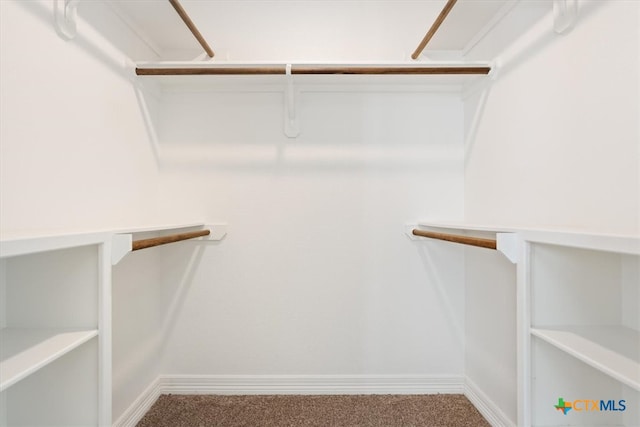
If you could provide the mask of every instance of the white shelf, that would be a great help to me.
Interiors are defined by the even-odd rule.
[[[42,236],[9,236],[3,235],[3,239],[0,242],[0,258],[4,258],[23,255],[50,251],[105,243],[111,236],[111,232],[101,232],[82,233]]]
[[[537,337],[634,389],[640,391],[640,333],[629,328],[618,326],[587,326],[575,327],[572,326],[554,329],[531,328],[531,334]]]
[[[191,223],[180,223],[164,224],[149,226],[118,229],[111,231],[118,234],[129,233],[140,233],[155,232],[159,231],[163,232],[165,231],[169,232],[175,230],[193,228],[202,228],[207,224],[204,222],[195,222]]]
[[[16,328],[5,328],[0,333],[0,391],[4,391],[9,387],[98,335],[98,330],[42,329]]]
[[[540,243],[585,249],[626,254],[640,255],[640,236],[591,233],[585,233],[578,230],[532,230],[528,229],[522,231],[521,235],[524,240],[534,243]]]
[[[408,62],[315,63],[297,63],[291,64],[294,70],[298,67],[316,67],[320,70],[327,69],[326,73],[319,70],[319,74],[298,74],[294,72],[290,77],[284,73],[286,64],[246,63],[235,63],[220,61],[163,62],[143,62],[136,65],[139,70],[148,70],[152,69],[169,71],[175,69],[215,70],[224,69],[234,69],[239,70],[274,66],[284,70],[279,74],[242,74],[154,75],[139,75],[137,79],[156,82],[164,90],[174,91],[211,89],[216,90],[255,91],[257,87],[263,86],[272,90],[276,87],[284,88],[289,82],[293,82],[303,93],[311,87],[315,91],[334,90],[345,85],[351,88],[360,87],[366,91],[370,86],[381,87],[387,85],[428,87],[447,88],[458,91],[470,84],[487,78],[487,74],[463,73],[447,71],[447,69],[492,68],[492,64],[486,61]],[[390,73],[384,70],[378,74],[358,74],[331,72],[331,68],[347,69],[351,68],[368,69],[397,69],[408,71],[423,68],[441,69],[443,73],[414,74]]]
[[[482,1],[472,0],[458,0],[436,33],[426,46],[426,51],[461,51],[466,52],[482,39],[511,9],[516,4],[517,0],[486,0]]]
[[[492,225],[488,225],[453,221],[451,222],[424,220],[426,221],[419,221],[417,225],[424,227],[453,230],[466,231],[473,231],[494,233],[513,232],[519,231],[520,229],[513,227],[509,227]]]

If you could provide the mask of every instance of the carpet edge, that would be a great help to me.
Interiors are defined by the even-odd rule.
[[[162,394],[234,394],[238,395],[259,394],[417,394],[465,394],[465,380],[464,376],[424,375],[160,375],[145,389],[112,425],[114,427],[134,427]]]

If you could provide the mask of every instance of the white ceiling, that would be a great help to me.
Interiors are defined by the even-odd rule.
[[[446,0],[181,0],[182,5],[215,52],[215,60],[244,61],[406,61],[423,37],[444,6]],[[164,60],[196,59],[203,51],[167,0],[110,0],[156,47]],[[452,36],[436,35],[433,40],[434,47],[461,49],[466,41],[508,0],[460,0],[445,23],[453,27]],[[458,5],[472,2],[471,12],[465,12]],[[457,25],[453,20],[456,14],[462,16]]]

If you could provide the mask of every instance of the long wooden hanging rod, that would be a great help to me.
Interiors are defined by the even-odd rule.
[[[447,241],[457,243],[497,250],[497,244],[496,240],[476,237],[463,236],[452,234],[433,232],[416,229],[412,229],[412,235]]]
[[[147,248],[166,244],[201,237],[207,236],[211,234],[210,230],[206,229],[207,230],[201,230],[190,232],[180,233],[164,236],[154,238],[144,239],[137,240],[132,242],[132,251],[134,251]]]
[[[403,66],[322,66],[292,65],[290,74],[309,75],[328,75],[339,74],[362,75],[486,75],[491,71],[491,67],[487,66],[424,66],[420,67],[412,66],[408,67]],[[136,74],[140,76],[179,75],[280,75],[286,74],[286,65],[277,66],[238,66],[190,67],[162,67],[136,68]]]
[[[214,53],[211,48],[189,16],[178,0],[169,0],[169,1],[183,21],[200,44],[210,58],[214,57]]]
[[[457,1],[458,0],[448,0],[444,7],[428,31],[416,49],[411,56],[414,60],[418,58],[428,43],[436,33],[441,25],[443,23],[447,16],[453,8]]]
[[[402,75],[406,74],[413,75],[436,75],[459,74],[488,74],[490,71],[490,67],[482,66],[478,67],[444,66],[437,67],[437,66],[408,67],[396,66],[349,66],[345,67],[335,66],[307,66],[302,65],[298,66],[292,66],[291,74],[354,74],[377,75]]]
[[[253,66],[245,67],[234,66],[226,67],[191,67],[169,68],[153,67],[155,68],[136,68],[136,75],[144,76],[165,75],[258,75],[262,74],[267,75],[274,75],[272,74],[282,75],[286,74],[286,68],[283,64],[282,66],[257,67]]]

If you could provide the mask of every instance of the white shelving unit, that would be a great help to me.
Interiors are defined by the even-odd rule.
[[[491,226],[459,222],[421,221],[407,226],[407,235],[414,228],[461,235],[496,239],[500,250],[511,260],[517,263],[517,306],[518,356],[518,426],[640,426],[640,332],[640,237],[603,235],[555,230],[534,230],[526,228]],[[560,398],[577,406],[566,414],[554,408]]]
[[[110,425],[111,409],[111,395],[110,278],[112,233],[91,233],[85,234],[19,239],[2,241],[0,249],[0,389],[1,425]]]
[[[170,235],[208,229],[209,235],[201,237],[199,241],[218,241],[226,235],[226,224],[205,224],[200,222],[57,236],[18,238],[0,241],[0,426],[111,426],[111,267],[132,250],[132,240],[164,237]]]
[[[545,426],[640,426],[640,414],[637,403],[640,398],[640,239],[630,237],[558,232],[522,231],[521,262],[518,266],[520,351],[523,355],[521,369],[520,425]],[[575,406],[565,414],[554,407],[560,398]]]

